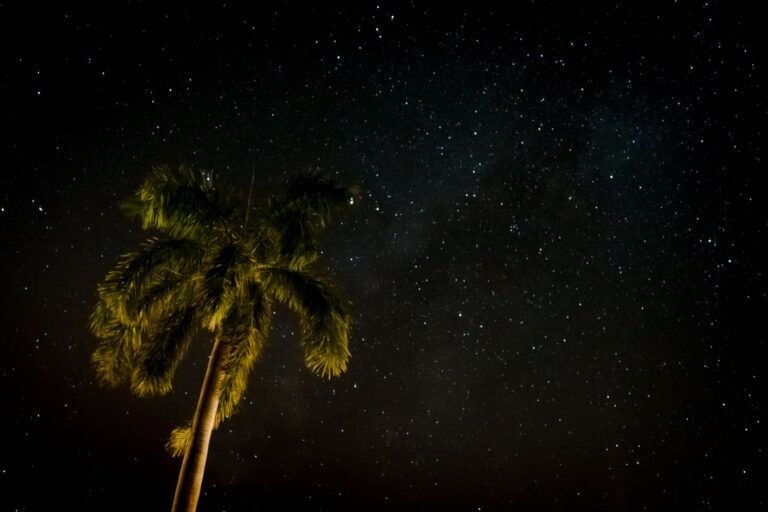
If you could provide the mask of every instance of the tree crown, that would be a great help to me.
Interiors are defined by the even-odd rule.
[[[330,378],[345,372],[350,355],[348,344],[350,321],[349,304],[331,278],[318,270],[319,240],[325,228],[352,204],[359,189],[344,186],[315,170],[296,175],[260,209],[251,226],[244,225],[232,188],[221,184],[213,173],[186,167],[155,167],[133,196],[122,204],[125,213],[139,220],[143,228],[156,232],[137,250],[123,255],[98,287],[98,299],[90,319],[90,330],[100,341],[92,357],[100,381],[112,385],[128,382],[133,392],[141,396],[166,393],[171,389],[174,373],[196,333],[205,328],[221,338],[224,352],[224,381],[215,424],[233,414],[246,388],[248,375],[268,339],[273,305],[280,302],[298,315],[301,344],[306,365],[313,373]],[[189,426],[175,430],[169,446],[173,452],[182,453],[189,434]]]

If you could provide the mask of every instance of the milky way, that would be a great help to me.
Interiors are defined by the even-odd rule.
[[[114,8],[0,6],[0,105],[6,114],[0,178],[1,381],[7,403],[0,454],[0,502],[6,510],[167,510],[179,465],[162,450],[170,430],[192,415],[210,344],[204,336],[195,341],[169,396],[142,399],[98,385],[88,357],[96,344],[85,328],[98,283],[121,255],[148,235],[121,215],[118,202],[133,192],[153,163],[188,164],[206,168],[245,191],[254,172],[256,202],[292,173],[315,166],[363,189],[354,210],[324,238],[324,258],[355,304],[349,373],[328,383],[303,368],[292,317],[282,310],[240,411],[213,435],[201,510],[758,510],[768,499],[757,474],[765,469],[765,336],[761,327],[768,289],[761,247],[767,232],[761,142],[765,108],[762,91],[757,6],[719,2],[579,7],[537,2],[509,10],[464,6],[445,9],[390,3],[304,9],[295,6],[164,9],[143,1]]]

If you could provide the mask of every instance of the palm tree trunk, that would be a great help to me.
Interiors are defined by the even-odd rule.
[[[179,475],[172,508],[172,512],[195,512],[201,488],[207,457],[210,439],[214,425],[224,377],[223,364],[223,354],[221,336],[217,334],[213,347],[193,420],[190,442],[185,452]]]

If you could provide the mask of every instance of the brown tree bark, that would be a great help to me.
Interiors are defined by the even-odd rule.
[[[217,334],[212,350],[192,424],[191,439],[183,458],[176,489],[172,508],[172,512],[195,512],[201,489],[211,435],[215,424],[215,419],[225,375],[223,369],[223,350],[221,336]]]

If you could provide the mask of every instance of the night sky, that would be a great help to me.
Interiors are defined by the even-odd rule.
[[[188,164],[211,170],[246,193],[254,172],[254,201],[262,201],[290,175],[314,166],[362,187],[362,196],[348,216],[326,233],[323,257],[354,303],[350,369],[329,383],[303,367],[294,318],[281,309],[269,345],[254,371],[241,410],[213,434],[200,511],[607,510],[756,510],[768,505],[766,487],[766,333],[768,278],[763,254],[768,226],[762,146],[766,106],[762,86],[761,2],[515,2],[517,8],[487,8],[470,1],[448,10],[411,2],[352,3],[306,9],[297,3],[245,8],[225,2],[204,7],[164,8],[135,0],[115,6],[0,3],[0,164],[0,388],[5,411],[0,422],[0,510],[169,510],[179,466],[162,448],[172,428],[192,417],[212,340],[201,335],[186,358],[170,395],[143,399],[98,385],[89,357],[97,343],[86,327],[98,283],[121,255],[149,236],[118,210],[154,164]]]

